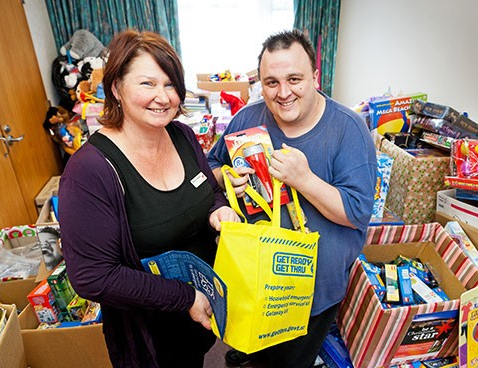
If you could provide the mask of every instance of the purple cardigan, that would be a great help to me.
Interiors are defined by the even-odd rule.
[[[135,367],[138,363],[136,346],[148,344],[148,317],[151,313],[159,311],[186,311],[192,306],[195,296],[195,290],[185,283],[175,280],[169,280],[144,272],[133,244],[127,219],[122,186],[114,169],[99,150],[89,143],[85,143],[70,159],[61,178],[59,192],[59,213],[63,252],[69,277],[76,292],[84,298],[101,303],[103,315],[103,329],[111,359],[116,367]],[[181,123],[175,121],[171,123],[180,127],[191,144],[196,154],[199,167],[206,175],[215,195],[215,202],[209,213],[228,203],[216,181],[192,129]],[[127,346],[130,350],[127,354],[118,350],[120,345]],[[140,341],[133,337],[133,329],[135,337],[139,335],[145,337]],[[151,353],[155,356],[153,346],[147,346]],[[155,363],[151,360],[150,367],[156,367]]]

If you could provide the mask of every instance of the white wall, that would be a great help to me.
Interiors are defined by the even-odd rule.
[[[428,92],[428,101],[451,106],[461,112],[467,111],[472,119],[478,122],[478,2],[474,0],[403,0],[399,1],[387,0],[341,0],[341,8],[335,82],[333,97],[350,107],[369,97],[384,94],[390,87],[393,94],[415,92]]]
[[[56,106],[58,104],[59,98],[51,80],[52,62],[58,56],[52,31],[48,16],[47,8],[44,0],[24,0],[24,8],[29,26],[31,35],[33,42],[48,100],[50,100],[52,106]]]

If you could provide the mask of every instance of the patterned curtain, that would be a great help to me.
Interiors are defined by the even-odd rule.
[[[331,97],[333,88],[335,69],[335,62],[339,24],[340,4],[340,0],[294,0],[294,9],[295,13],[294,28],[304,31],[310,38],[317,51],[318,67],[320,74],[320,89]]]
[[[115,33],[130,28],[135,28],[141,31],[145,30],[157,32],[167,39],[180,55],[180,48],[177,4],[176,0],[46,0],[47,7],[58,51],[70,39],[74,32],[80,29],[86,29],[95,35],[106,47]]]

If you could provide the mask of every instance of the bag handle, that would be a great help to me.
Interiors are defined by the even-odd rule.
[[[272,226],[280,227],[281,221],[281,193],[282,181],[272,177],[273,187],[273,210],[271,211],[270,207],[266,200],[247,183],[245,192],[260,206],[272,221]],[[242,212],[239,206],[238,201],[231,182],[227,174],[228,171],[233,177],[237,178],[241,177],[230,166],[224,165],[221,169],[228,199],[231,206],[236,212],[240,216],[247,222],[245,215]],[[304,233],[306,232],[302,212],[298,198],[297,192],[295,188],[290,187],[293,201],[296,211],[300,229]]]
[[[234,169],[228,165],[224,165],[221,169],[222,174],[224,179],[224,183],[227,195],[231,208],[234,209],[237,214],[244,219],[247,224],[247,219],[241,210],[233,187],[231,182],[227,174],[228,171],[233,177],[238,178],[241,176],[236,173]],[[261,207],[272,221],[272,212],[269,205],[265,199],[247,183],[245,192]]]

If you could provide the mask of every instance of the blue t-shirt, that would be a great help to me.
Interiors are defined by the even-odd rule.
[[[232,165],[224,139],[224,135],[260,125],[265,125],[269,133],[274,149],[280,149],[283,143],[300,150],[306,155],[311,170],[320,178],[339,190],[349,220],[357,229],[346,227],[329,221],[299,193],[299,200],[308,221],[306,226],[312,231],[318,231],[320,235],[318,251],[317,271],[314,298],[311,315],[316,315],[344,299],[348,280],[350,267],[361,251],[364,245],[368,225],[372,212],[376,179],[376,153],[370,133],[365,123],[355,112],[324,95],[326,99],[326,106],[323,115],[314,128],[299,137],[289,138],[279,129],[272,115],[263,101],[259,101],[246,106],[236,114],[222,136],[209,153],[208,161],[212,169],[220,167],[224,164]],[[293,228],[285,206],[282,206],[282,227]],[[250,218],[251,222],[258,221],[258,215]]]

